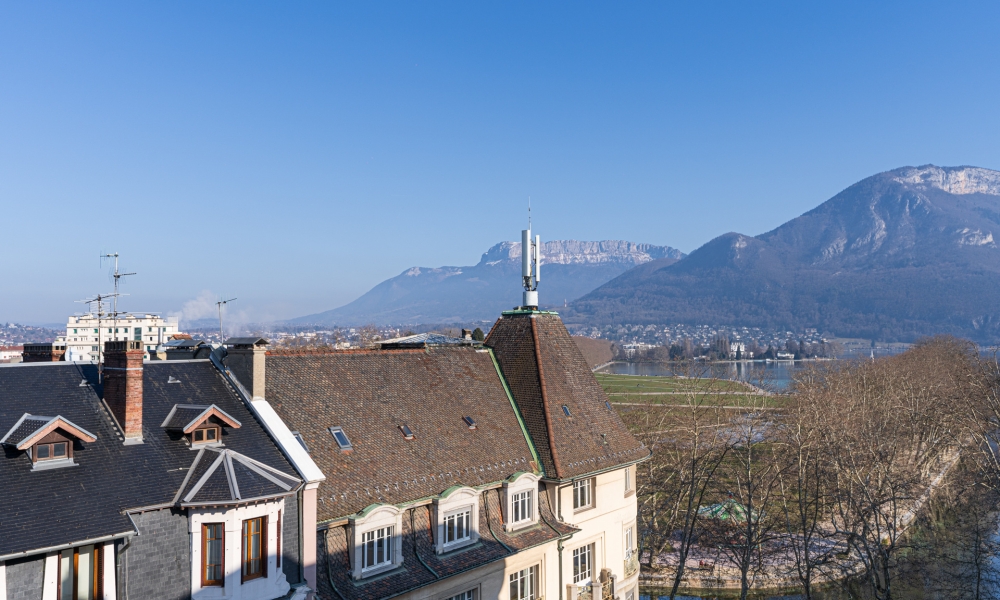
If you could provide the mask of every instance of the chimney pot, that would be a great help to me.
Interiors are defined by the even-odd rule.
[[[106,341],[104,351],[103,380],[104,399],[124,432],[126,444],[142,443],[143,385],[143,365],[144,349],[142,341]]]

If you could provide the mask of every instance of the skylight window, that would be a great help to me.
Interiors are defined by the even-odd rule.
[[[415,436],[410,428],[405,424],[399,425],[399,429],[403,435],[406,440],[413,440]]]
[[[306,452],[310,454],[310,451],[299,431],[293,431],[292,434]],[[342,430],[341,432],[342,436],[343,434]],[[345,437],[346,440],[346,436]]]
[[[569,408],[567,405],[562,405],[562,409],[565,415],[565,416],[570,417],[572,416]]]
[[[608,401],[605,402],[606,407],[609,411],[612,410],[613,410],[610,402]]]
[[[477,427],[476,423],[472,417],[468,416],[464,416],[463,421],[465,422],[469,429],[476,429]]]
[[[353,447],[351,443],[342,428],[338,426],[328,428],[331,434],[332,434],[341,451],[347,453],[353,450]],[[300,441],[305,448],[305,445],[300,438]]]

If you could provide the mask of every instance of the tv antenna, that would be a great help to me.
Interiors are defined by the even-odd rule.
[[[238,299],[235,297],[227,300],[221,300],[216,303],[218,308],[219,319],[220,329],[220,344],[224,344],[225,340],[223,328],[222,311],[223,306]]]
[[[114,270],[112,274],[114,282],[114,293],[108,296],[113,298],[113,308],[111,314],[113,320],[114,334],[114,339],[117,339],[117,319],[118,315],[117,306],[117,300],[119,296],[119,290],[120,280],[124,277],[135,275],[135,272],[127,273],[120,273],[118,263],[119,254],[115,252],[101,255],[102,263],[104,259],[114,260]]]
[[[102,381],[103,332],[101,324],[102,317],[108,315],[104,310],[105,302],[110,298],[117,298],[118,294],[116,292],[112,294],[98,294],[92,298],[75,301],[81,303],[89,304],[92,313],[97,317],[98,346],[97,364],[98,362],[98,384]],[[96,311],[93,309],[96,303]]]

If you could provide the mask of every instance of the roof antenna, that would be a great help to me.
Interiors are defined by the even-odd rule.
[[[522,231],[522,241],[521,245],[522,255],[522,281],[524,289],[522,308],[534,310],[538,309],[538,301],[537,286],[540,279],[539,267],[540,263],[540,235],[532,238],[531,227],[531,216],[530,197],[529,195],[528,210],[528,229]]]
[[[225,340],[223,328],[222,311],[223,306],[238,299],[235,297],[227,300],[221,300],[216,303],[218,308],[219,319],[220,329],[220,344],[224,344]]]
[[[135,272],[129,273],[119,273],[118,260],[119,254],[115,252],[101,255],[101,260],[108,259],[108,260],[114,259],[114,270],[112,274],[114,281],[114,292],[111,296],[113,299],[113,306],[111,314],[113,320],[114,334],[114,339],[117,340],[118,335],[117,324],[118,313],[117,308],[117,302],[118,296],[124,294],[119,294],[119,287],[121,278],[137,274]]]

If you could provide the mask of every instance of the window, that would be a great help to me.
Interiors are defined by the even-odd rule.
[[[102,547],[98,545],[88,545],[81,547],[64,550],[59,554],[56,597],[60,600],[73,600],[77,598],[102,598],[104,591],[103,587],[104,555]]]
[[[399,430],[400,430],[406,440],[413,440],[415,436],[412,431],[407,424],[403,424],[398,426]]]
[[[587,479],[574,481],[573,486],[573,501],[574,509],[582,509],[592,507],[593,498],[592,497],[592,479]]]
[[[624,539],[625,549],[625,559],[626,561],[630,559],[635,551],[634,540],[633,527],[629,526],[625,531]]]
[[[539,568],[537,565],[519,571],[509,575],[509,600],[537,600],[539,591],[538,573]]]
[[[471,508],[465,508],[445,515],[443,527],[443,541],[446,546],[466,541],[471,538]]]
[[[589,583],[592,577],[593,567],[594,545],[590,544],[573,550],[573,584],[584,584]]]
[[[533,518],[532,505],[532,493],[531,490],[513,494],[511,501],[511,512],[510,510],[511,523],[518,523],[531,520]]]
[[[220,523],[202,524],[202,586],[223,586],[225,574],[224,565],[224,524]]]
[[[610,402],[608,401],[605,402],[606,408],[610,411],[612,411],[613,410]]]
[[[463,421],[467,424],[468,428],[473,430],[477,428],[477,427],[476,423],[472,417],[468,416],[463,416]]]
[[[52,460],[64,459],[68,458],[68,442],[55,442],[53,443],[42,443],[34,445],[34,462]]]
[[[632,491],[631,472],[631,467],[627,467],[624,472],[625,490],[626,493]]]
[[[336,426],[328,428],[331,434],[332,434],[341,451],[341,452],[348,453],[352,451],[353,447],[346,434],[341,427]]]
[[[476,600],[476,590],[472,589],[450,597],[446,600]]]
[[[293,431],[292,434],[306,452],[310,453],[309,447],[308,447],[299,431]],[[345,437],[346,440],[346,436]]]
[[[562,409],[565,415],[565,416],[570,417],[572,416],[569,408],[567,405],[562,405]]]
[[[384,527],[372,531],[366,532],[362,535],[362,571],[391,564],[392,560],[392,545],[393,527]]]
[[[242,582],[266,576],[266,517],[259,517],[243,521],[242,535],[243,541]]]
[[[625,595],[625,600],[633,600],[635,599],[634,590],[629,590]]]
[[[194,444],[202,444],[215,442],[219,440],[220,427],[206,427],[197,429],[192,434],[192,440]]]

